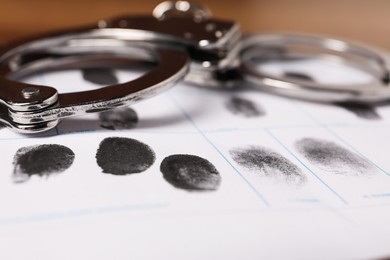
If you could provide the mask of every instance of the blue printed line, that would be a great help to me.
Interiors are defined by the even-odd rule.
[[[296,159],[312,174],[316,179],[328,189],[345,204],[348,205],[350,204],[338,193],[333,189],[324,181],[316,174],[301,160],[285,145],[275,136],[267,129],[265,131],[276,141],[281,145]]]
[[[356,149],[350,144],[335,132],[327,127],[325,126],[324,126],[328,131],[329,132],[338,139],[346,145],[351,149],[362,157],[366,160],[368,161],[378,169],[387,176],[390,176],[390,174],[377,164],[375,163]]]
[[[90,216],[96,216],[104,214],[110,214],[122,212],[127,212],[136,210],[155,209],[163,208],[169,206],[166,204],[142,204],[138,205],[127,205],[112,207],[89,208],[77,210],[68,211],[60,212],[56,212],[45,214],[25,216],[18,217],[4,218],[0,218],[0,226],[13,225],[29,223],[37,222],[41,222],[66,219],[71,218],[83,217]]]
[[[271,206],[267,199],[243,176],[240,172],[228,159],[220,150],[205,134],[196,124],[192,118],[190,116],[184,109],[177,101],[171,93],[169,93],[172,101],[182,113],[186,118],[193,126],[204,139],[208,142],[233,169],[249,187],[264,204],[269,207]]]
[[[299,106],[295,100],[294,101],[290,100],[290,104],[291,102],[295,108],[304,114],[310,119],[313,121],[317,124],[321,126],[323,126],[323,124],[316,118],[311,114],[309,113],[304,109]]]

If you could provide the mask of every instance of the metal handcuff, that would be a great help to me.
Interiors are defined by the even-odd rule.
[[[96,24],[15,41],[0,48],[0,121],[17,132],[32,133],[44,131],[55,127],[62,118],[107,110],[134,103],[161,93],[182,80],[205,87],[230,87],[239,86],[245,82],[268,92],[323,102],[353,101],[362,102],[376,102],[390,99],[389,74],[386,54],[373,48],[340,40],[306,35],[270,34],[243,36],[236,22],[212,18],[210,11],[202,6],[183,1],[160,3],[153,11],[153,16],[128,16],[102,20]],[[17,80],[29,75],[42,71],[107,65],[124,66],[144,62],[156,63],[154,68],[134,80],[93,90],[70,93],[59,93],[54,87],[28,84]],[[313,54],[324,57],[333,56],[352,66],[358,67],[372,74],[376,80],[367,84],[337,86],[320,84],[297,77],[275,76],[260,70],[258,64],[271,60],[281,60],[295,57],[301,58]]]

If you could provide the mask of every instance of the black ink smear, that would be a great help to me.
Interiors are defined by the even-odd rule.
[[[177,188],[188,190],[195,190],[202,191],[217,190],[221,182],[221,178],[218,172],[214,166],[207,160],[203,158],[193,155],[182,155],[172,155],[165,158],[160,165],[160,169],[163,175],[164,179],[172,185]]]
[[[341,103],[336,103],[336,105],[349,111],[355,114],[357,117],[369,120],[379,120],[381,119],[380,115],[376,112],[375,106],[367,104],[356,103],[344,102],[339,102]]]
[[[103,112],[99,114],[100,122],[101,120],[100,126],[103,128],[113,130],[129,129],[133,128],[137,125],[138,121],[138,116],[136,112],[132,109],[128,107],[123,107],[125,108],[118,108],[108,111]]]
[[[302,80],[314,82],[315,80],[310,76],[301,72],[287,72],[287,70],[284,74],[284,77],[300,80]]]
[[[153,165],[155,158],[155,153],[149,146],[135,139],[116,137],[111,137],[109,138],[105,138],[100,144],[96,155],[97,163],[102,169],[104,173],[108,173],[116,175],[123,175],[143,172]]]
[[[303,138],[295,143],[297,150],[311,162],[316,165],[321,169],[330,173],[345,175],[356,176],[369,175],[376,172],[376,170],[371,163],[357,154],[333,142],[325,140],[313,138]]]
[[[54,144],[46,144],[42,145],[37,145],[25,147],[20,148],[15,154],[13,164],[14,164],[13,181],[19,183],[24,182],[28,180],[31,176],[35,175],[40,176],[50,176],[51,174],[60,173],[64,171],[69,168],[72,164],[74,160],[75,156],[74,152],[69,148],[65,146]]]
[[[247,146],[249,147],[238,148],[234,148],[229,151],[232,158],[235,162],[241,166],[258,174],[265,177],[272,178],[279,183],[285,183],[298,186],[306,182],[307,178],[303,173],[301,169],[282,155],[268,148],[263,147],[259,146]]]
[[[81,72],[82,70],[83,79],[92,83],[99,85],[111,85],[118,84],[119,81],[116,76],[113,70],[105,68],[88,68],[86,69],[82,69]]]
[[[263,108],[251,101],[240,97],[233,97],[227,102],[226,106],[229,111],[234,114],[240,116],[248,118],[257,117],[265,115],[265,110],[264,112]]]

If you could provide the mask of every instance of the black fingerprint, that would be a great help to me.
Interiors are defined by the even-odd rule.
[[[177,188],[188,190],[208,191],[213,190],[217,190],[221,182],[221,178],[216,168],[207,160],[203,158],[193,155],[177,154],[179,155],[172,155],[165,158],[160,165],[160,169],[166,181],[172,185]]]
[[[14,182],[23,182],[27,181],[30,177],[34,175],[39,176],[48,176],[52,174],[59,173],[63,172],[71,166],[74,160],[75,156],[74,152],[69,148],[61,145],[53,144],[44,144],[42,145],[38,145],[23,147],[18,150],[15,155],[13,163],[14,167],[13,178]]]
[[[155,158],[155,153],[149,146],[137,140],[128,138],[116,137],[111,137],[109,138],[105,138],[100,144],[96,154],[97,164],[102,168],[103,172],[116,175],[123,175],[143,172],[153,165]]]
[[[81,70],[83,77],[83,79],[92,83],[99,85],[111,85],[118,84],[119,81],[116,76],[113,70],[105,68],[86,68],[88,69],[83,69]]]
[[[340,102],[342,103],[337,103],[336,105],[345,109],[353,113],[358,117],[363,119],[372,120],[377,120],[381,119],[380,115],[377,112],[375,106],[368,104],[355,103],[345,102]]]
[[[247,146],[249,147],[238,148],[234,148],[229,151],[232,158],[237,164],[262,176],[269,178],[271,178],[278,183],[285,183],[295,185],[300,185],[306,182],[307,178],[299,167],[280,154],[268,148],[263,147],[259,146]]]
[[[129,129],[133,128],[137,125],[138,121],[138,116],[136,112],[132,109],[128,107],[124,107],[122,108],[118,108],[100,113],[99,115],[100,121],[100,126],[107,129],[114,130]]]
[[[257,117],[265,115],[265,112],[263,108],[257,104],[250,100],[239,97],[232,97],[226,104],[227,109],[233,114],[236,115],[248,118]]]
[[[356,176],[365,175],[369,175],[376,172],[376,170],[372,164],[357,154],[331,141],[313,138],[303,138],[295,143],[297,150],[311,162],[316,165],[321,169],[330,173]]]

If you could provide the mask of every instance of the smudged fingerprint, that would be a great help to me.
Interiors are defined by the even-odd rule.
[[[336,105],[349,111],[353,113],[358,117],[363,119],[372,120],[380,120],[381,118],[380,116],[373,105],[357,103],[345,102],[339,102],[341,103],[336,103]]]
[[[304,138],[297,141],[295,145],[298,151],[312,163],[316,165],[321,169],[330,173],[353,176],[371,175],[377,171],[371,163],[357,154],[331,141],[314,138]]]
[[[84,81],[85,80],[98,85],[109,85],[118,84],[119,81],[114,72],[112,69],[102,68],[86,68],[88,69],[83,69],[81,70]]]
[[[104,139],[100,144],[96,154],[97,164],[102,168],[103,172],[115,175],[123,175],[143,172],[153,165],[155,158],[155,153],[149,146],[137,140],[128,138],[118,137],[110,137]]]
[[[257,104],[250,100],[235,96],[230,99],[226,104],[227,109],[233,114],[247,118],[259,117],[265,115],[265,112],[263,108]]]
[[[27,181],[30,177],[34,175],[43,177],[44,176],[48,177],[53,174],[60,173],[68,169],[72,164],[74,160],[75,156],[74,152],[69,148],[65,146],[54,144],[45,144],[41,145],[38,145],[23,147],[18,150],[15,155],[13,163],[14,165],[13,180],[17,183],[21,183]]]
[[[165,180],[172,185],[177,188],[183,189],[191,191],[210,191],[217,190],[221,182],[221,178],[215,166],[205,159],[194,155],[179,154],[166,157],[162,162],[160,166],[161,171]]]
[[[285,183],[291,185],[297,186],[301,185],[307,181],[307,178],[299,167],[280,154],[268,148],[259,146],[247,146],[249,147],[235,148],[231,149],[229,152],[233,160],[239,165],[260,175],[264,177],[271,178],[278,183]]]
[[[100,123],[101,121],[100,126],[103,128],[113,130],[118,130],[129,129],[133,128],[137,125],[138,121],[138,116],[135,110],[132,109],[128,107],[124,107],[122,108],[118,108],[100,113],[99,115]]]

